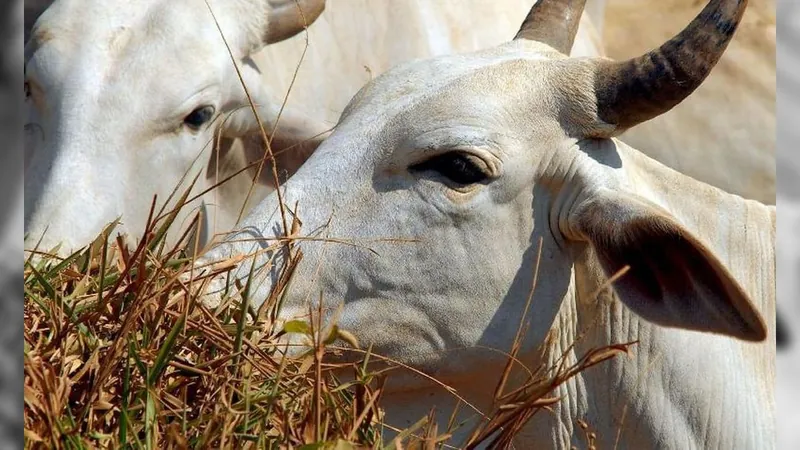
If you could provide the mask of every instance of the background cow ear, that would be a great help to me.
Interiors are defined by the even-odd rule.
[[[662,209],[642,199],[602,188],[596,195],[581,204],[570,214],[569,223],[572,231],[592,245],[607,276],[611,276],[628,264],[630,270],[613,284],[620,300],[642,318],[660,325],[722,334],[749,341],[764,341],[767,333],[763,319],[739,284],[717,258],[687,230]]]

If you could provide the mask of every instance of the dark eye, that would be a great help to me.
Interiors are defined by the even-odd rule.
[[[29,99],[31,95],[31,91],[29,82],[25,80],[24,85],[24,91],[25,99]]]
[[[198,129],[208,122],[213,116],[215,112],[215,107],[208,105],[197,108],[184,118],[184,123],[189,127],[194,130]]]
[[[466,185],[478,183],[487,179],[488,175],[475,162],[476,157],[460,152],[454,151],[438,155],[423,162],[411,166],[409,170],[416,171],[434,171],[445,177],[455,183],[462,185]]]

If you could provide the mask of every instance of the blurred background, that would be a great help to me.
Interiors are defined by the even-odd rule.
[[[777,57],[780,62],[777,73],[777,83],[780,94],[777,101],[777,112],[779,119],[777,133],[777,168],[778,180],[777,187],[778,211],[777,282],[778,302],[786,319],[787,328],[791,334],[789,347],[778,354],[777,368],[778,386],[776,393],[779,420],[778,424],[779,448],[784,449],[795,448],[800,442],[800,384],[796,379],[800,374],[800,303],[797,298],[800,293],[800,243],[798,231],[800,226],[800,153],[796,149],[800,133],[797,123],[800,111],[800,4],[793,0],[777,0],[778,36]]]
[[[23,327],[22,278],[23,194],[22,120],[20,115],[23,99],[22,81],[23,29],[23,0],[0,0],[0,40],[2,51],[0,61],[0,141],[0,240],[0,325],[0,449],[21,449],[23,444],[22,423],[23,397],[22,339]]]
[[[796,299],[800,283],[800,246],[795,230],[800,229],[800,153],[794,150],[794,142],[800,141],[800,126],[793,126],[793,118],[800,116],[800,2],[792,0],[766,0],[750,0],[750,5],[737,35],[720,63],[704,85],[680,107],[688,112],[686,121],[671,126],[684,128],[702,126],[704,116],[715,112],[696,107],[704,102],[726,108],[726,103],[740,105],[734,112],[726,111],[733,119],[717,134],[720,141],[733,143],[744,134],[757,135],[756,144],[768,151],[776,147],[775,135],[777,127],[777,184],[773,172],[766,174],[762,183],[776,190],[780,209],[778,231],[778,302],[789,339],[789,345],[778,353],[777,390],[779,449],[791,449],[800,443],[800,384],[793,379],[800,373],[800,303]],[[23,221],[22,185],[23,167],[22,147],[23,125],[19,112],[22,104],[22,56],[24,35],[50,0],[0,0],[2,56],[0,60],[0,129],[4,148],[0,149],[0,238],[0,317],[5,321],[0,328],[0,449],[22,448],[22,296],[21,269]],[[706,0],[609,0],[602,32],[608,55],[615,58],[628,58],[656,46],[686,25]],[[674,145],[692,145],[689,133],[674,133],[655,120],[626,137],[636,147],[638,135],[668,134]],[[774,82],[776,73],[781,94],[777,96]],[[776,99],[778,115],[783,118],[777,124],[774,115]],[[776,33],[778,37],[777,57],[782,64],[776,69]],[[693,167],[683,167],[679,169],[690,173]],[[743,103],[741,96],[753,96]]]

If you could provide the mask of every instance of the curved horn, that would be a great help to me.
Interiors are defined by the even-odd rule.
[[[737,28],[747,4],[747,0],[711,0],[692,22],[681,32],[658,48],[636,58],[622,62],[603,61],[597,66],[595,86],[599,119],[616,126],[615,134],[669,111],[693,92],[709,74],[722,55]]]
[[[514,39],[524,39],[537,41],[549,45],[565,55],[570,53],[579,24],[586,0],[539,0],[534,4]]]
[[[268,44],[276,43],[294,36],[311,24],[321,15],[325,8],[325,0],[269,0],[270,10],[267,33],[264,40]]]

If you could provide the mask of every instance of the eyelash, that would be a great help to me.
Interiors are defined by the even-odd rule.
[[[464,186],[479,183],[489,178],[485,171],[483,170],[471,160],[471,156],[463,152],[457,151],[452,151],[435,156],[425,161],[411,166],[409,170],[416,172],[431,171],[436,172],[451,182],[460,186]]]

